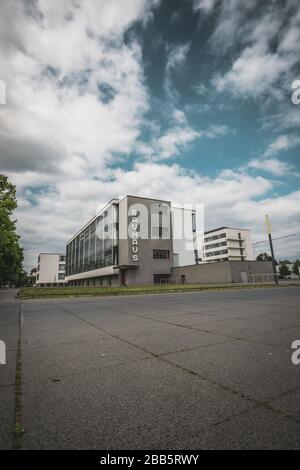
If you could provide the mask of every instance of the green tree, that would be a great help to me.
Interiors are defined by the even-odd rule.
[[[297,259],[294,263],[293,268],[292,270],[294,274],[300,276],[299,271],[298,267],[299,269],[300,267],[300,260]]]
[[[284,263],[280,265],[279,270],[280,277],[283,278],[286,276],[289,276],[291,273],[290,268],[289,270],[288,266]]]
[[[272,256],[265,252],[264,253],[260,253],[256,258],[256,260],[261,261],[272,261]],[[277,265],[278,264],[276,260],[275,261],[275,265]]]
[[[24,273],[22,265],[24,254],[19,242],[19,237],[16,232],[16,221],[12,219],[13,211],[17,208],[16,191],[15,186],[9,182],[7,177],[1,174],[0,175],[0,285],[11,283],[19,284],[24,278],[25,273]]]

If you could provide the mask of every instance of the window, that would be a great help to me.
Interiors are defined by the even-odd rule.
[[[65,279],[65,275],[63,273],[59,273],[58,275],[58,279],[60,280],[64,280]]]
[[[64,262],[65,260],[65,256],[64,255],[60,255],[59,258],[59,262]]]
[[[63,264],[59,264],[59,271],[65,271],[65,265]]]
[[[227,241],[223,241],[225,242],[220,242],[207,245],[205,247],[206,251],[208,249],[215,248],[223,246],[226,246],[227,245]]]
[[[219,255],[224,254],[228,254],[228,250],[227,249],[225,250],[220,250],[208,253],[206,253],[206,257],[218,256]]]
[[[192,231],[195,232],[196,232],[196,220],[195,213],[192,213]]]
[[[170,257],[170,251],[168,250],[153,250],[153,259],[169,259]]]
[[[207,242],[219,239],[220,238],[224,238],[226,237],[226,233],[221,233],[221,234],[213,236],[208,237],[203,240],[206,242]]]
[[[163,205],[157,204],[151,204],[151,218],[152,238],[157,239],[166,239],[170,238],[170,210],[168,205],[162,204]]]
[[[154,284],[169,284],[170,282],[170,274],[154,274]]]
[[[117,216],[117,207],[113,204],[104,212],[92,221],[71,241],[67,247],[67,264],[66,269],[67,275],[70,275],[101,268],[111,265],[117,260],[118,242],[118,232],[116,224]]]

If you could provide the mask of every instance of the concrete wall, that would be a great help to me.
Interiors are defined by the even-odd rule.
[[[174,282],[181,282],[181,276],[185,275],[185,283],[228,283],[232,282],[237,283],[243,282],[241,273],[245,272],[248,274],[273,274],[272,265],[271,261],[223,261],[225,262],[206,263],[182,267],[176,267],[172,268],[172,274],[171,276]],[[270,280],[268,279],[260,279],[258,275],[257,280]]]
[[[245,272],[248,274],[254,274],[258,275],[262,274],[269,274],[267,275],[273,274],[273,269],[271,261],[253,261],[249,260],[247,261],[234,261],[230,262],[231,266],[231,272],[232,282],[242,282],[241,272]],[[260,280],[258,276],[256,276],[257,280]],[[262,276],[262,280],[264,280]]]
[[[230,264],[229,260],[224,262],[208,263],[179,267],[172,268],[172,278],[176,282],[181,282],[181,276],[185,275],[185,281],[187,284],[194,283],[222,283],[231,282],[231,275]]]

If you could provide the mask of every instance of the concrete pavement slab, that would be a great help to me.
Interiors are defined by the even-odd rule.
[[[238,340],[231,342],[217,344],[203,348],[171,354],[165,357],[172,362],[193,371],[203,377],[222,385],[253,399],[263,401],[272,398],[300,385],[300,368],[295,368],[291,361],[291,351],[282,350],[277,347],[260,344],[243,340]]]
[[[0,408],[1,412],[0,427],[0,449],[11,449],[13,443],[14,415],[14,408],[15,390],[14,386],[10,385],[11,386],[0,387]]]
[[[251,402],[174,367],[157,359],[137,361],[91,372],[83,372],[66,378],[59,383],[47,382],[35,384],[24,384],[23,390],[24,410],[24,448],[56,448],[62,440],[68,448],[111,448],[115,449],[134,448],[177,448],[184,444],[188,447],[189,436],[199,432],[207,427],[253,407]]]
[[[268,409],[263,409],[259,407],[232,419],[218,425],[213,426],[197,438],[193,439],[194,448],[211,449],[300,449],[300,424],[293,421]]]
[[[299,428],[297,409],[300,367],[291,364],[291,350],[285,347],[285,341],[298,339],[299,331],[293,328],[298,320],[300,288],[279,288],[236,291],[204,292],[97,298],[60,299],[24,301],[22,330],[23,342],[23,419],[24,423],[23,448],[158,449],[227,448],[299,448]],[[241,340],[228,337],[230,332],[250,338]],[[209,333],[202,331],[203,327],[211,328]],[[175,321],[182,322],[182,326],[174,326]],[[194,330],[193,316],[198,324]]]
[[[298,389],[284,394],[269,402],[270,406],[287,414],[291,416],[300,423],[300,388]]]
[[[148,354],[123,342],[107,337],[109,338],[92,339],[82,342],[58,344],[36,348],[26,348],[23,352],[23,372],[24,382],[51,380],[63,380],[66,375],[68,376],[85,371],[114,367],[118,364],[123,364],[141,359],[150,358],[150,354]]]

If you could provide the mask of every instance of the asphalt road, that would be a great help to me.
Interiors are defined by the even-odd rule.
[[[184,293],[113,297],[23,301],[21,316],[22,358],[22,411],[24,432],[20,443],[23,449],[168,449],[237,448],[300,448],[300,367],[292,364],[292,342],[300,338],[300,287],[289,287],[234,291]],[[0,399],[1,411],[0,448],[13,447],[14,383],[16,344],[18,336],[18,302],[2,291],[0,305],[0,338],[8,341],[8,364],[0,367]]]

